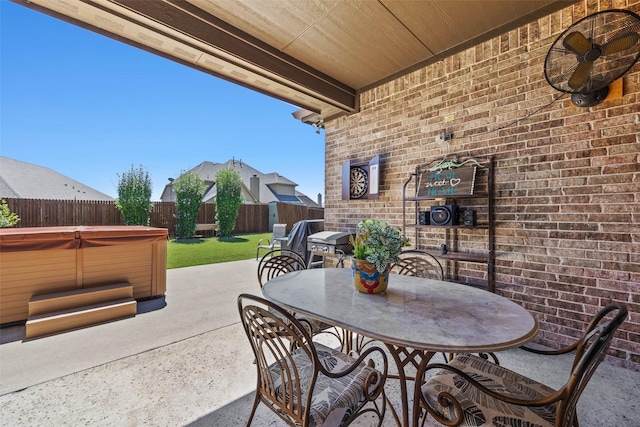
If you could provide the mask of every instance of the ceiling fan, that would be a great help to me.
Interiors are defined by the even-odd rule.
[[[566,29],[555,41],[547,54],[544,67],[545,77],[549,84],[557,90],[572,94],[572,102],[578,107],[588,107],[599,104],[607,97],[610,84],[624,75],[640,58],[640,16],[628,10],[613,9],[592,14],[578,21]]]

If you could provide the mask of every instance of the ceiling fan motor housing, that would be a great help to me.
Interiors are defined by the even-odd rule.
[[[589,107],[594,106],[599,104],[605,100],[609,92],[609,88],[610,87],[606,86],[602,88],[595,91],[583,93],[572,93],[571,98],[573,104],[579,107]]]

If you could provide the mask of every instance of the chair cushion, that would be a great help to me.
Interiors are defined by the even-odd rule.
[[[310,426],[331,425],[337,425],[357,411],[366,403],[365,388],[366,377],[375,370],[362,362],[357,369],[346,375],[339,378],[329,378],[319,373],[314,387],[309,420]],[[320,344],[315,343],[316,350],[321,364],[330,372],[338,372],[353,364],[354,359],[343,353]],[[308,392],[310,380],[313,374],[313,367],[311,361],[303,350],[297,348],[292,353],[300,378],[301,389],[304,396]],[[282,382],[277,362],[269,366],[274,384],[277,397],[282,400]]]
[[[458,375],[444,369],[439,371],[429,379],[422,387],[422,392],[432,408],[436,408],[439,413],[447,418],[452,417],[448,409],[437,404],[437,396],[439,392],[446,391],[452,394],[461,405],[464,413],[464,419],[461,426],[488,426],[505,427],[509,426],[530,427],[554,426],[556,408],[556,404],[540,407],[528,407],[510,404],[493,398],[481,392]],[[459,354],[448,364],[463,371],[483,385],[490,389],[499,393],[521,399],[535,399],[550,395],[554,390],[542,384],[479,357],[468,354]],[[434,425],[441,425],[435,421]]]
[[[294,313],[293,313],[297,320],[299,320],[308,333],[312,336],[325,330],[334,326],[329,324],[313,318],[304,316]],[[286,323],[287,319],[276,310],[268,309],[272,314],[282,320]],[[311,330],[308,330],[310,326]]]
[[[297,319],[303,322],[307,322],[311,325],[312,331],[312,335],[314,335],[332,327],[333,325],[323,322],[314,318],[301,316],[302,315],[296,315]]]

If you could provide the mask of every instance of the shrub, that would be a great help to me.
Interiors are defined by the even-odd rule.
[[[235,226],[238,214],[239,208],[243,201],[242,194],[242,180],[238,171],[231,169],[225,169],[217,172],[215,177],[216,185],[216,216],[218,235],[222,237],[230,236]]]
[[[204,182],[196,172],[183,172],[173,183],[173,188],[176,195],[177,223],[176,237],[179,239],[191,238],[195,233],[198,215],[206,189]]]
[[[147,170],[141,164],[137,169],[131,164],[131,169],[119,175],[118,194],[118,199],[115,203],[122,215],[123,221],[125,225],[149,225],[149,216],[153,206],[151,202],[152,188],[152,182]]]
[[[0,228],[8,228],[12,227],[18,223],[20,219],[18,215],[10,211],[9,207],[5,199],[1,199],[0,204]]]

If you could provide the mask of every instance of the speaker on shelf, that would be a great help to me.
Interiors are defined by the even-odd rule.
[[[421,225],[430,225],[430,212],[428,211],[419,211],[418,224]]]
[[[466,226],[477,226],[477,213],[475,210],[467,209],[464,211],[463,218],[463,225]]]
[[[457,217],[457,205],[442,205],[440,206],[431,206],[430,215],[430,224],[433,226],[449,226],[458,224]]]

